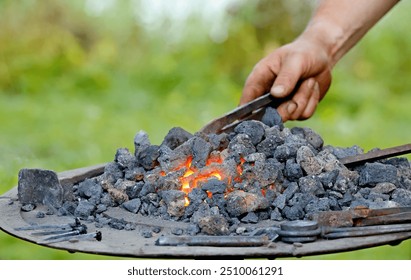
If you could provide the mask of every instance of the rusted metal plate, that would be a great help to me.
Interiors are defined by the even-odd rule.
[[[60,217],[56,215],[51,215],[41,219],[37,218],[34,212],[22,212],[20,204],[17,200],[17,186],[0,197],[0,229],[7,233],[16,237],[39,245],[67,251],[114,256],[145,258],[218,258],[227,256],[235,258],[276,258],[328,254],[356,250],[389,244],[397,244],[404,240],[411,238],[411,232],[405,232],[373,236],[346,238],[331,240],[318,239],[314,242],[301,244],[288,244],[280,241],[272,242],[265,242],[260,246],[235,247],[219,246],[157,246],[156,242],[160,236],[172,236],[173,229],[180,228],[185,228],[189,225],[183,222],[167,221],[130,213],[118,207],[107,210],[107,214],[116,218],[122,218],[127,221],[131,221],[136,225],[136,229],[130,231],[113,229],[108,227],[96,228],[94,223],[86,223],[89,232],[102,231],[102,241],[90,240],[83,240],[76,242],[67,241],[45,245],[43,237],[31,235],[30,231],[17,231],[16,228],[23,227],[33,223],[42,224],[59,224],[72,222],[74,217]],[[58,175],[62,183],[71,184],[102,173],[104,165],[100,165],[64,172]],[[141,236],[141,231],[151,227],[159,227],[162,231],[147,238]]]

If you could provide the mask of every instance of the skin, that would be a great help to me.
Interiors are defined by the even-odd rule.
[[[318,0],[318,5],[311,19],[303,33],[292,42],[275,50],[256,64],[246,81],[240,101],[240,106],[268,92],[277,98],[289,97],[287,101],[283,102],[277,109],[283,120],[304,120],[310,118],[314,113],[318,104],[326,94],[331,84],[331,72],[336,63],[399,1],[395,0]]]

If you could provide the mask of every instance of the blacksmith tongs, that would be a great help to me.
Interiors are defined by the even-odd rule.
[[[246,104],[242,105],[220,117],[213,120],[203,127],[200,131],[207,134],[212,133],[218,133],[229,132],[242,121],[254,119],[261,119],[266,107],[268,106],[276,108],[288,98],[282,99],[275,98],[269,93],[268,93]],[[378,150],[374,150],[364,154],[361,154],[340,159],[341,163],[347,166],[351,166],[396,156],[407,154],[411,152],[411,143],[394,147]]]

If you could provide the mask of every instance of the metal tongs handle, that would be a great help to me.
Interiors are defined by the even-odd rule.
[[[263,108],[269,105],[272,107],[276,108],[287,99],[281,99],[275,98],[269,93],[268,93],[248,103],[238,107],[235,109],[218,118],[213,120],[203,127],[200,131],[207,134],[214,133],[221,133],[229,130],[240,121],[251,119],[255,119],[261,117],[263,112],[264,112]]]

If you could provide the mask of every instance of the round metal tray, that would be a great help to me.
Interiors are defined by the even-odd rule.
[[[100,231],[102,235],[102,241],[90,240],[83,240],[76,242],[65,241],[57,243],[45,244],[43,240],[44,237],[32,235],[30,231],[19,231],[15,229],[33,224],[61,224],[73,222],[73,217],[49,215],[41,219],[36,217],[36,211],[26,212],[21,211],[21,206],[17,197],[17,186],[0,196],[0,229],[17,238],[43,246],[68,251],[113,256],[144,258],[220,258],[224,257],[239,258],[270,258],[297,257],[344,252],[390,244],[396,245],[407,239],[411,238],[411,232],[407,232],[361,237],[327,240],[319,239],[314,242],[290,244],[282,242],[272,242],[262,246],[250,247],[206,246],[159,246],[155,243],[160,236],[172,235],[173,228],[186,228],[187,224],[183,222],[167,221],[128,212],[118,207],[109,209],[107,213],[112,217],[131,221],[136,225],[136,229],[130,231],[113,229],[108,227],[96,228],[94,223],[86,223],[89,232]],[[92,177],[102,173],[104,165],[98,165],[64,172],[58,174],[60,182],[67,184],[79,182],[88,177]],[[159,227],[163,230],[147,239],[140,234],[141,230],[150,227]]]

